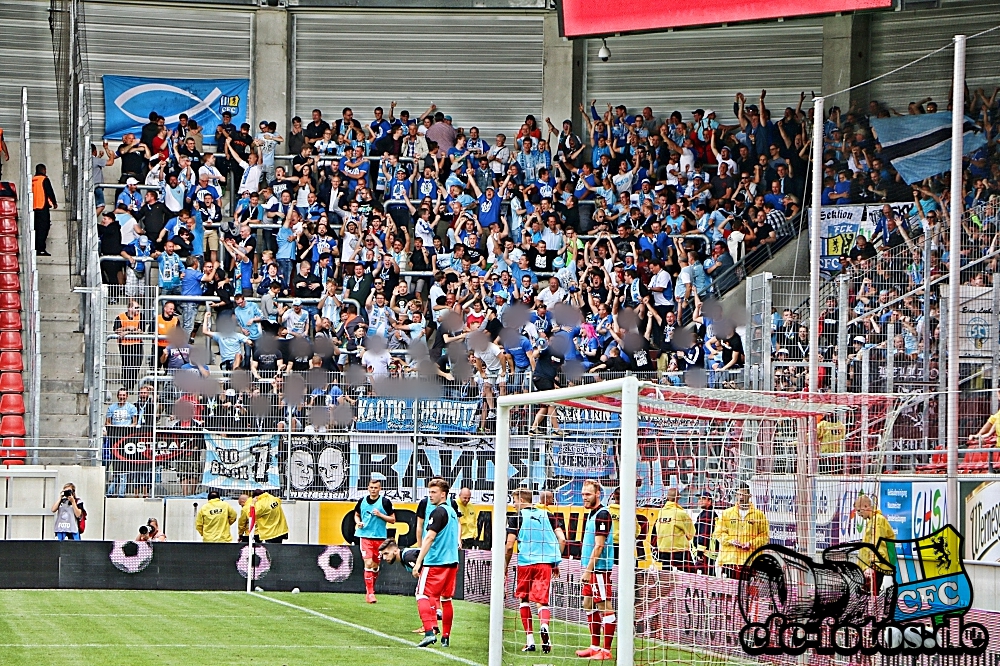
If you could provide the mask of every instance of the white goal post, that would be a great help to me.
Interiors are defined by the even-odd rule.
[[[492,529],[489,666],[503,666],[503,645],[505,590],[505,555],[503,545],[506,541],[506,516],[508,508],[508,462],[510,455],[510,411],[515,407],[591,397],[621,395],[621,430],[620,479],[635,479],[637,474],[638,418],[638,401],[640,382],[633,375],[619,379],[534,393],[503,396],[498,399],[494,476],[494,497]],[[621,557],[618,570],[618,614],[620,631],[617,636],[617,666],[632,666],[634,659],[634,632],[636,563],[634,557]],[[622,483],[620,493],[621,515],[635,516],[637,496],[635,483]],[[637,538],[635,520],[622,520],[619,527],[621,544],[633,544]]]

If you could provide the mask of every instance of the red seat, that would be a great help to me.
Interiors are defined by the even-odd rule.
[[[4,372],[0,374],[0,393],[22,393],[25,391],[21,374],[18,372]]]
[[[21,351],[23,347],[21,335],[18,331],[0,331],[0,350],[8,350]]]
[[[17,255],[18,251],[18,240],[16,237],[7,235],[0,235],[0,253]]]
[[[8,254],[0,255],[0,272],[6,273],[11,272],[15,273],[19,272],[19,264],[16,256]]]
[[[16,236],[18,232],[18,227],[16,218],[12,216],[4,216],[0,215],[0,235],[9,235]]]
[[[20,290],[20,285],[19,278],[17,273],[0,273],[0,291],[19,292]]]
[[[19,293],[7,291],[0,291],[0,311],[20,311],[22,308]]]
[[[0,415],[16,415],[25,413],[25,405],[22,394],[18,393],[8,393],[0,395]]]
[[[0,331],[20,331],[22,327],[21,317],[19,313],[15,311],[0,311]]]
[[[0,443],[0,464],[24,464],[24,461],[27,457],[27,450],[25,447],[25,440],[22,438],[9,437],[3,439]]]
[[[16,199],[9,197],[2,197],[0,200],[0,216],[5,216],[16,217],[17,211],[17,206]]]
[[[23,371],[23,364],[21,354],[20,352],[10,351],[0,352],[0,372],[19,372]]]
[[[5,415],[0,418],[0,437],[24,437],[26,433],[25,429],[23,416],[17,415]]]

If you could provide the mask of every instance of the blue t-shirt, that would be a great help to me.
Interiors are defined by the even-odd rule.
[[[502,198],[495,194],[492,198],[488,198],[485,193],[479,196],[479,221],[481,226],[485,228],[494,223],[499,223],[501,210]]]
[[[433,178],[426,178],[420,177],[417,181],[417,195],[420,200],[428,196],[433,200],[437,199],[438,189],[438,182]]]
[[[212,331],[211,336],[218,343],[220,356],[223,361],[233,361],[237,353],[243,352],[243,344],[250,342],[249,338],[240,333],[234,333],[223,335]]]
[[[261,334],[260,322],[250,322],[255,318],[263,318],[263,314],[255,302],[247,302],[241,307],[234,308],[234,314],[240,327],[249,331],[248,336],[251,340],[256,340],[260,338]]]
[[[291,260],[295,257],[296,243],[291,238],[293,234],[291,228],[284,227],[278,230],[277,239],[278,249],[276,258],[280,260],[284,259]]]
[[[530,341],[526,337],[521,336],[517,345],[511,347],[505,346],[505,350],[511,356],[517,369],[524,369],[530,367],[530,363],[528,355],[533,349]]]
[[[204,276],[203,272],[199,270],[191,268],[185,269],[181,284],[181,295],[186,296],[203,296],[203,291],[202,280]]]
[[[110,421],[112,426],[131,426],[134,418],[138,415],[138,410],[133,404],[129,403],[122,405],[116,403],[109,406],[107,412],[106,416]]]

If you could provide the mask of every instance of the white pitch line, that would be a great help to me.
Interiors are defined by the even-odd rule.
[[[298,610],[325,620],[363,632],[410,647],[416,647],[413,642],[366,627],[349,622],[320,612],[315,610],[300,606],[281,600],[265,596],[252,591],[252,596],[274,603]],[[470,666],[483,666],[477,662],[454,655],[442,650],[436,650],[431,653],[436,656]]]

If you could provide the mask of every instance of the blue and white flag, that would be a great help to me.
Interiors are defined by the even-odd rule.
[[[143,125],[147,123],[150,112],[155,111],[166,119],[167,128],[174,129],[177,125],[180,114],[186,114],[204,128],[205,143],[212,143],[216,126],[222,122],[222,112],[232,113],[232,123],[238,127],[247,120],[249,79],[177,79],[147,78],[103,75],[105,118],[104,138],[117,140],[127,133],[139,134]]]
[[[889,161],[909,185],[950,170],[952,112],[934,113],[877,119],[870,121],[882,148],[881,156]],[[986,144],[985,135],[972,119],[966,116],[964,121],[963,156],[973,152]]]
[[[206,456],[202,484],[208,488],[227,490],[275,490],[280,488],[278,465],[278,436],[257,436],[234,438],[205,433]]]

